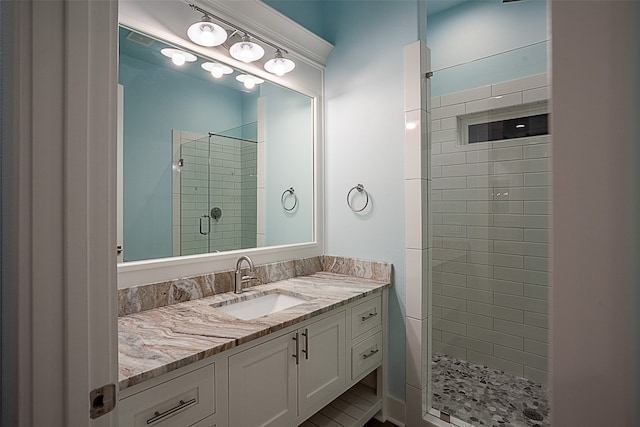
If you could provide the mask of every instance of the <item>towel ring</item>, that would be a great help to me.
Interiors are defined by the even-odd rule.
[[[347,203],[349,207],[352,211],[356,213],[361,212],[368,206],[369,201],[369,197],[368,192],[363,188],[365,187],[361,184],[357,184],[357,185],[350,189],[347,195]],[[365,203],[363,207],[359,209],[354,209],[354,208],[350,200],[351,193],[355,190],[356,190],[361,193],[363,192],[366,197],[366,199]]]
[[[291,188],[285,190],[282,194],[281,198],[281,202],[282,206],[285,211],[291,211],[295,209],[298,203],[298,199],[295,193],[293,192],[295,191],[293,187],[289,187]],[[289,208],[286,207],[285,202],[285,196],[287,193],[294,198],[294,202],[292,206]]]

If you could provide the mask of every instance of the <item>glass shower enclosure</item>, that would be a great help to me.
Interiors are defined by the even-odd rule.
[[[191,255],[256,247],[257,217],[257,141],[254,123],[217,134],[211,133],[205,137],[181,144],[178,165],[180,172],[179,235],[180,255]]]

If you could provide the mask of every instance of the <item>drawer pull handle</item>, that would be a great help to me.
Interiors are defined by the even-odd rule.
[[[292,338],[295,342],[295,353],[291,356],[296,359],[296,365],[300,364],[299,363],[299,335],[297,331],[294,336]]]
[[[374,312],[370,313],[366,316],[361,316],[361,320],[364,321],[365,321],[378,315],[378,313],[377,312]]]
[[[305,349],[302,350],[303,353],[305,353],[305,359],[307,359],[308,361],[309,355],[309,334],[308,329],[305,329],[305,333],[304,331],[302,334],[305,338]]]
[[[155,412],[153,417],[147,420],[146,423],[149,425],[169,416],[196,403],[197,401],[195,397],[187,401],[180,400],[178,405],[161,413],[157,411]]]
[[[363,359],[367,359],[372,356],[379,352],[379,349],[371,349],[369,353],[361,355]]]

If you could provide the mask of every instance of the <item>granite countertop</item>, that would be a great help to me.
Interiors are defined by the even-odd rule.
[[[390,285],[388,281],[374,280],[327,272],[317,272],[311,275],[295,277],[249,288],[240,295],[228,292],[190,301],[118,317],[119,347],[119,386],[121,390],[263,336],[282,329],[380,291]],[[278,291],[298,297],[309,301],[275,313],[251,320],[240,320],[211,305],[224,305],[228,302],[240,299],[248,299]]]

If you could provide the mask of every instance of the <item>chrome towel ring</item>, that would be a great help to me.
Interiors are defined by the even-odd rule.
[[[350,189],[347,195],[347,203],[349,207],[352,211],[356,213],[361,212],[368,206],[369,202],[369,196],[367,192],[362,184],[357,184],[357,185]],[[366,195],[366,200],[364,205],[359,209],[354,209],[354,208],[351,202],[350,197],[352,193],[355,189],[356,190],[360,193],[364,193],[365,197]]]
[[[295,191],[293,187],[289,187],[291,188],[285,190],[282,194],[281,198],[281,202],[282,206],[285,211],[291,211],[295,209],[298,203],[298,199],[294,191]],[[288,197],[293,197],[294,201],[292,206],[288,208],[286,206],[285,201]],[[286,196],[288,192],[290,196],[286,197]]]

